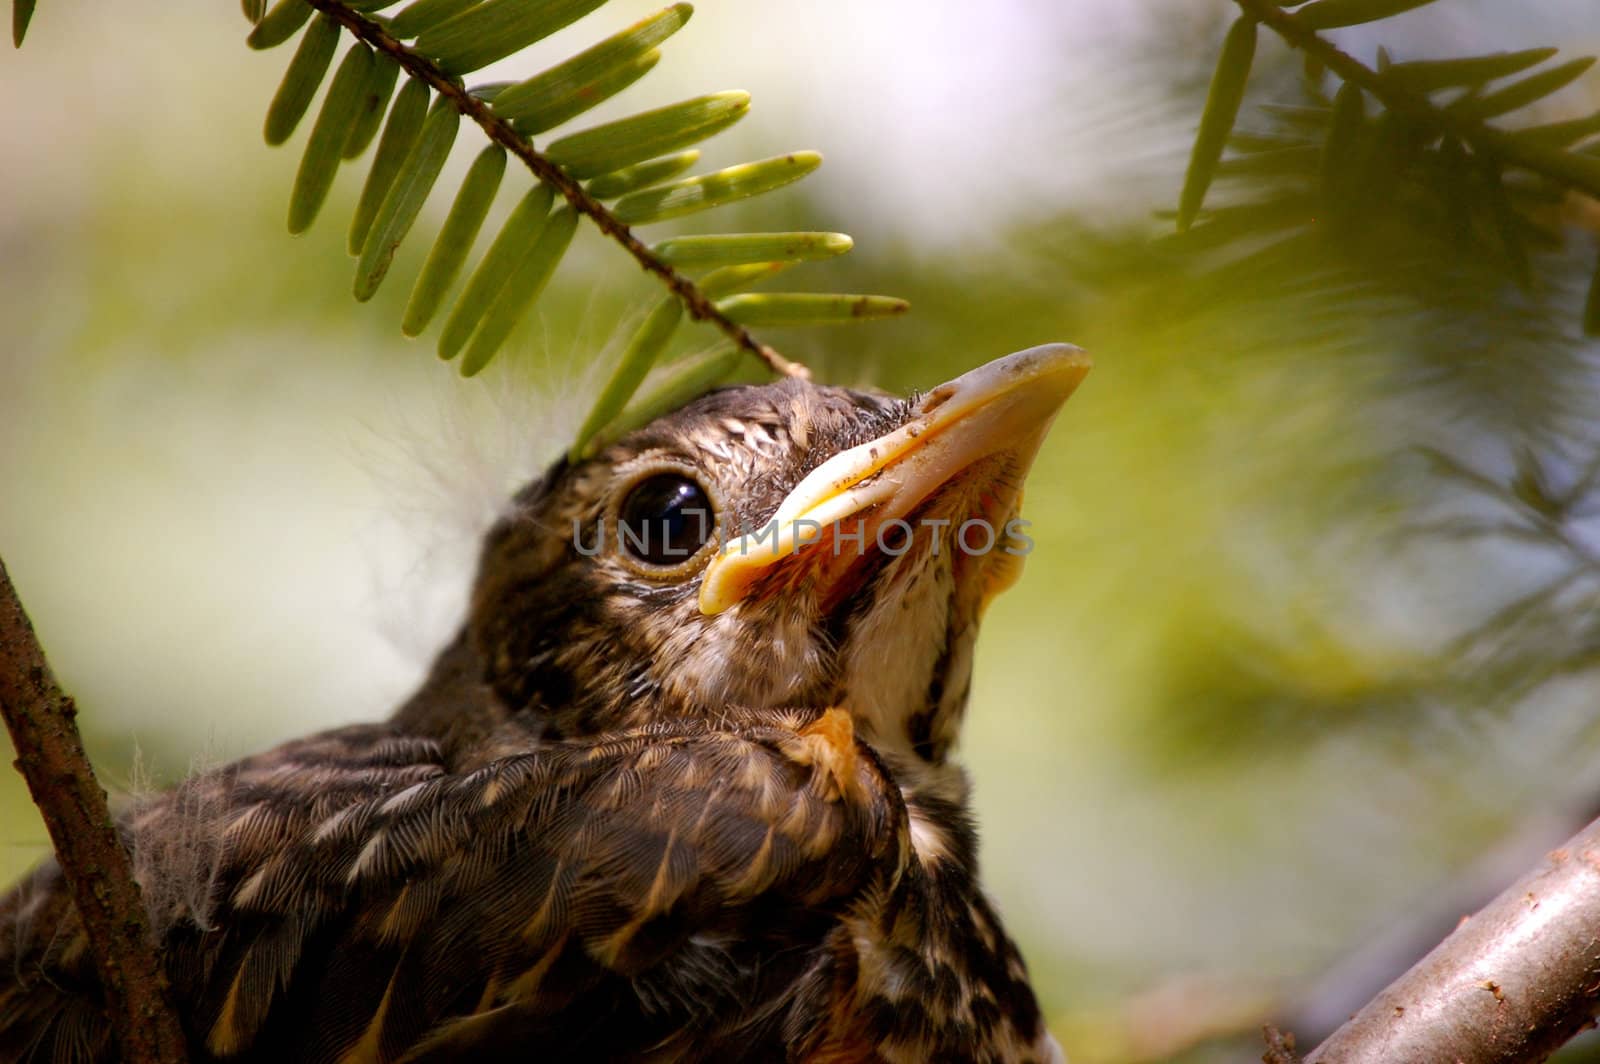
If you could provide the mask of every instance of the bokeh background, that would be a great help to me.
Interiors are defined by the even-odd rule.
[[[1595,246],[1592,210],[1568,201],[1529,290],[1416,242],[1403,217],[1375,218],[1360,253],[1333,260],[1316,247],[1240,270],[1167,237],[1188,149],[1230,5],[1209,0],[874,0],[705,0],[656,72],[599,112],[602,117],[725,87],[754,92],[753,116],[708,146],[712,164],[816,147],[829,161],[808,181],[706,225],[844,229],[856,252],[814,272],[818,286],[906,295],[914,313],[895,322],[766,337],[837,384],[925,387],[1002,353],[1052,339],[1079,342],[1098,362],[1045,447],[1027,497],[1037,547],[1024,578],[987,619],[964,754],[976,781],[986,879],[1027,954],[1056,1033],[1076,1062],[1242,1059],[1269,1018],[1314,1039],[1600,806],[1599,533],[1590,495],[1600,383],[1577,322]],[[304,129],[286,150],[262,145],[260,122],[288,52],[248,52],[237,4],[43,0],[24,49],[0,58],[0,550],[82,718],[98,767],[124,797],[310,729],[381,716],[408,692],[459,617],[475,538],[507,491],[562,449],[596,389],[599,362],[653,292],[622,252],[587,235],[499,365],[470,383],[398,332],[399,313],[425,244],[401,252],[392,281],[370,305],[353,303],[343,233],[361,178],[347,171],[312,233],[291,240],[282,222]],[[1336,39],[1368,61],[1381,41],[1401,59],[1553,44],[1575,53],[1600,46],[1589,0],[1449,0]],[[0,876],[11,879],[48,850],[19,779],[0,774]],[[660,5],[619,0],[492,74],[527,74]],[[1299,62],[1267,40],[1240,128],[1270,127],[1260,102],[1295,102]],[[1540,106],[1540,120],[1583,115],[1600,105],[1594,74]],[[466,130],[451,165],[458,175],[478,144]]]

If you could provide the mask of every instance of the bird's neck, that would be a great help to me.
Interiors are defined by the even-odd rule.
[[[519,655],[522,669],[497,674],[490,661],[494,651],[485,649],[469,627],[463,628],[438,655],[422,685],[395,712],[390,721],[404,733],[438,740],[448,761],[459,771],[496,757],[523,751],[532,740],[571,738],[628,728],[671,717],[710,715],[702,708],[674,703],[671,689],[599,662],[582,681],[564,670],[563,662],[537,648]],[[640,655],[615,654],[611,661],[625,661]]]
[[[537,704],[511,705],[491,682],[484,655],[465,627],[439,653],[423,683],[395,712],[390,721],[405,734],[434,739],[442,746],[446,761],[460,771],[494,758],[525,750],[529,741],[570,735],[570,717],[599,718],[572,707],[554,714]],[[888,738],[873,733],[870,721],[858,720],[859,734],[886,763],[901,786],[915,825],[924,813],[931,814],[930,821],[945,821],[952,810],[964,813],[969,803],[969,777],[945,748],[932,758],[920,742],[908,744],[902,732],[891,730]],[[692,708],[652,704],[654,718],[696,714]],[[964,837],[944,847],[969,855],[973,850]]]
[[[487,682],[482,659],[464,628],[438,655],[422,685],[392,716],[391,722],[404,733],[436,739],[444,749],[447,759],[453,763],[460,762],[464,752],[483,747],[512,717]]]

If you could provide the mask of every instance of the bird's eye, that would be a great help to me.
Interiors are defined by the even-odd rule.
[[[716,523],[712,505],[704,489],[690,477],[676,473],[661,473],[644,478],[630,490],[618,512],[617,542],[623,551],[639,561],[654,566],[669,567],[681,564],[694,555],[712,536]]]

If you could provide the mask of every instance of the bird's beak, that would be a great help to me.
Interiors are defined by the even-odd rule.
[[[728,542],[710,562],[703,576],[698,600],[702,614],[713,615],[733,607],[788,559],[821,541],[842,542],[835,534],[846,520],[870,516],[875,529],[912,513],[917,506],[978,461],[1000,455],[1008,456],[1018,486],[1056,413],[1090,369],[1091,360],[1081,349],[1065,344],[1049,344],[1015,353],[988,363],[926,393],[910,420],[890,433],[834,455],[807,475],[787,496],[766,528]]]

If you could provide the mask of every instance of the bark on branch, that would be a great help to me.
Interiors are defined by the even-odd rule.
[[[1452,1061],[1461,1064],[1510,1064],[1542,1060],[1578,1032],[1591,1024],[1600,1002],[1600,822],[1594,821],[1474,915],[1461,923],[1442,943],[1370,1002],[1304,1059],[1306,1064],[1391,1064],[1408,1061]]]
[[[15,763],[42,814],[96,961],[107,1009],[124,1061],[132,1064],[181,1064],[187,1057],[184,1035],[168,998],[166,980],[131,865],[83,747],[75,722],[76,704],[57,685],[27,615],[0,560],[0,708],[17,754]]]

